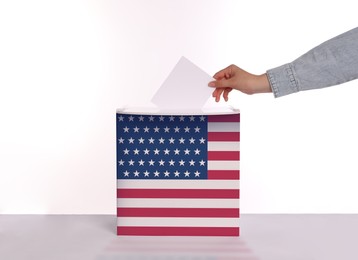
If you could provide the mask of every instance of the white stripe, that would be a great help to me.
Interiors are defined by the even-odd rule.
[[[127,208],[125,207],[134,208],[239,208],[239,203],[240,199],[156,199],[134,198],[117,198],[117,208]]]
[[[240,161],[208,161],[208,170],[239,170],[240,168]]]
[[[240,185],[240,180],[125,180],[121,179],[117,181],[117,188],[138,189],[239,189]]]
[[[146,217],[117,217],[117,226],[136,226],[145,227],[143,226],[152,227],[238,227],[239,223],[238,218],[174,218],[170,218],[162,217],[158,218]]]
[[[208,151],[240,151],[240,142],[219,142],[213,141],[215,142],[208,142]]]
[[[208,125],[208,132],[239,132],[240,130],[240,123],[238,122],[209,122]]]

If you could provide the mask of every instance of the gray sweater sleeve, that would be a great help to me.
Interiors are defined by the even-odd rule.
[[[275,97],[279,97],[300,91],[327,87],[340,84],[358,78],[358,27],[324,42],[292,62],[267,71],[267,75],[273,92]]]

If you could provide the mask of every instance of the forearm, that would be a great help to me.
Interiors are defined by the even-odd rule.
[[[311,50],[294,61],[276,68],[271,69],[267,71],[267,75],[270,85],[275,97],[278,97],[305,90],[322,88],[340,84],[358,78],[358,27],[325,42]]]

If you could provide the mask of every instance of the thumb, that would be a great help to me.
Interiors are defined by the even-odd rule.
[[[231,79],[224,79],[226,78],[223,79],[209,82],[208,86],[210,87],[219,88],[232,88],[233,83]]]

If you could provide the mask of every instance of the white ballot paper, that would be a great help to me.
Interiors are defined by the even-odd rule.
[[[155,94],[151,101],[157,106],[162,109],[177,110],[189,110],[193,109],[197,110],[202,108],[210,97],[214,89],[209,87],[208,88],[208,83],[214,79],[211,76],[205,72],[200,68],[184,57],[181,58],[169,75]]]

